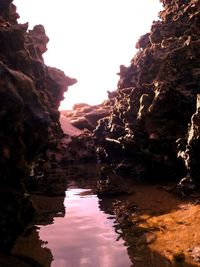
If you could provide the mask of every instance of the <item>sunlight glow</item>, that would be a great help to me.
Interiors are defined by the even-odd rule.
[[[66,99],[62,103],[60,109],[69,109],[76,103],[80,103],[98,104],[107,98],[107,90],[112,91],[116,89],[119,77],[116,74],[119,70],[121,64],[128,66],[135,53],[135,44],[140,36],[149,31],[152,21],[157,19],[157,14],[162,8],[161,3],[157,0],[63,0],[58,0],[57,2],[46,0],[15,0],[14,3],[20,16],[19,23],[29,22],[29,27],[31,30],[35,24],[43,24],[50,39],[48,46],[48,50],[44,55],[45,63],[63,70],[67,75],[77,79],[78,83],[71,87],[65,95]]]

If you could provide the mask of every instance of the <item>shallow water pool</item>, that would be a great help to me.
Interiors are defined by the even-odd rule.
[[[91,193],[91,190],[79,188],[70,188],[66,191],[66,195],[64,203],[65,207],[65,217],[55,217],[52,225],[40,226],[39,234],[41,239],[48,242],[45,246],[51,250],[53,257],[53,261],[50,267],[127,267],[131,267],[131,262],[128,256],[127,248],[124,244],[124,240],[119,237],[119,233],[115,233],[115,220],[114,216],[110,216],[101,210],[100,209],[100,201],[96,195]]]

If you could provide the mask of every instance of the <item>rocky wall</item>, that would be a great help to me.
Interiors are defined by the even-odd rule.
[[[28,23],[24,24],[18,24],[17,20],[19,16],[16,12],[16,7],[12,4],[12,0],[0,0],[0,250],[9,250],[18,234],[22,231],[27,222],[30,221],[34,210],[32,202],[26,189],[27,183],[27,178],[30,174],[32,163],[37,159],[38,155],[44,154],[48,149],[55,146],[62,135],[62,131],[60,127],[58,108],[64,93],[70,85],[74,84],[77,81],[68,77],[61,71],[55,68],[49,67],[44,64],[42,54],[47,50],[46,46],[48,38],[42,25],[37,25],[32,30],[28,30]]]
[[[193,116],[196,111],[196,99],[200,89],[200,74],[199,70],[200,52],[199,47],[200,41],[199,37],[200,25],[200,0],[194,0],[186,1],[182,0],[173,0],[169,1],[162,1],[164,9],[159,14],[159,20],[153,22],[150,32],[140,37],[136,45],[138,51],[132,60],[130,66],[120,66],[118,87],[116,91],[116,95],[110,102],[112,109],[111,116],[100,121],[95,131],[95,135],[99,153],[101,160],[105,162],[114,164],[115,167],[120,165],[127,168],[133,178],[152,180],[177,180],[185,176],[188,171],[188,167],[179,155],[180,147],[184,151],[189,149],[189,158],[190,172],[197,180],[197,168],[199,160],[198,144],[199,128],[198,112]],[[193,135],[188,148],[186,145],[189,131],[193,131]],[[191,118],[192,116],[192,125],[190,130]]]

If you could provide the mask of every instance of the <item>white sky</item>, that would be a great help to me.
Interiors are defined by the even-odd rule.
[[[153,20],[157,20],[157,14],[163,8],[158,0],[59,0],[55,1],[43,0],[15,0],[14,2],[20,15],[20,23],[29,22],[29,28],[33,28],[35,24],[43,24],[50,39],[48,46],[48,51],[44,54],[44,58],[47,65],[56,67],[64,71],[67,75],[77,79],[78,83],[70,87],[68,91],[65,95],[65,99],[61,105],[61,109],[70,109],[76,103],[83,102],[91,104],[98,104],[107,98],[107,90],[112,91],[116,89],[119,77],[117,73],[121,64],[128,66],[136,51],[134,47],[139,37],[149,31]]]

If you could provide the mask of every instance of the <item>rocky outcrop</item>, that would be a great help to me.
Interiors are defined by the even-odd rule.
[[[187,177],[185,179],[188,183],[192,178],[194,182],[199,183],[200,172],[199,168],[200,160],[200,149],[199,151],[200,145],[200,96],[198,93],[197,95],[196,112],[193,114],[191,120],[191,124],[188,131],[187,139],[181,140],[181,141],[185,142],[181,144],[179,146],[179,151],[178,156],[180,156],[184,160],[188,173]],[[180,187],[183,187],[182,183]]]
[[[69,122],[74,130],[72,132],[72,137],[70,142],[67,148],[68,160],[70,163],[74,163],[78,164],[81,162],[92,162],[96,163],[97,161],[96,151],[95,144],[92,134],[93,130],[97,127],[99,120],[108,116],[110,112],[110,104],[108,100],[105,100],[102,104],[96,105],[91,106],[91,105],[85,103],[81,103],[75,104],[72,110],[67,110],[61,111],[61,121],[62,121],[68,124],[67,133],[69,130]]]
[[[163,1],[164,9],[159,15],[160,21],[154,21],[150,32],[142,36],[136,44],[138,51],[132,60],[130,67],[120,66],[120,77],[114,99],[110,100],[111,108],[111,116],[100,121],[95,131],[99,154],[101,160],[110,164],[122,164],[124,168],[128,169],[132,177],[142,179],[144,178],[150,180],[179,179],[187,174],[188,170],[195,179],[198,179],[199,151],[198,146],[199,140],[199,110],[195,114],[196,106],[196,99],[200,89],[199,70],[200,51],[199,50],[199,26],[200,4],[199,0],[193,0],[187,1],[181,0]],[[180,149],[186,151],[187,163],[186,166],[183,161],[179,156]],[[191,122],[192,116],[192,123],[188,135],[188,126]]]
[[[108,101],[105,101],[101,104],[92,106],[84,103],[75,104],[72,111],[62,111],[63,116],[64,116],[70,120],[71,124],[81,130],[87,129],[85,130],[93,131],[96,127],[98,123],[99,120],[103,118],[108,116],[110,112],[110,106]]]
[[[110,191],[114,183],[115,193],[121,190],[122,181],[119,175],[125,174],[136,179],[160,180],[169,179],[177,180],[183,177],[192,177],[195,181],[199,181],[199,165],[200,161],[199,146],[199,112],[200,76],[199,65],[200,53],[199,46],[200,4],[199,0],[176,0],[169,1],[163,0],[164,9],[160,14],[160,20],[153,22],[151,31],[140,38],[135,47],[139,50],[128,67],[120,66],[118,89],[114,92],[108,92],[108,100],[101,105],[91,106],[84,104],[77,104],[72,111],[65,114],[72,124],[84,132],[77,133],[77,137],[70,137],[71,145],[66,149],[67,139],[60,126],[58,107],[68,86],[77,81],[68,77],[60,70],[45,65],[42,56],[46,49],[48,38],[42,25],[37,25],[32,30],[28,30],[28,24],[18,24],[17,20],[19,16],[11,0],[0,0],[0,138],[0,252],[10,250],[16,237],[24,228],[33,215],[34,207],[28,191],[41,192],[50,195],[62,194],[63,183],[62,175],[66,175],[59,168],[64,162],[62,157],[66,156],[70,162],[85,161],[96,161],[94,139],[97,147],[98,159],[110,166],[101,170],[101,185],[102,191]],[[91,132],[95,129],[92,139]]]
[[[42,55],[46,50],[46,46],[48,38],[42,25],[35,26],[33,30],[28,31],[28,24],[18,24],[16,19],[20,16],[16,13],[16,7],[12,4],[12,0],[0,0],[0,201],[0,250],[8,250],[12,245],[15,238],[25,225],[30,220],[33,213],[33,206],[27,191],[27,178],[31,172],[32,164],[37,160],[39,153],[44,155],[47,150],[57,146],[57,141],[62,135],[62,131],[60,127],[58,107],[68,86],[71,85],[77,81],[68,77],[61,71],[55,68],[46,66],[43,61]]]

